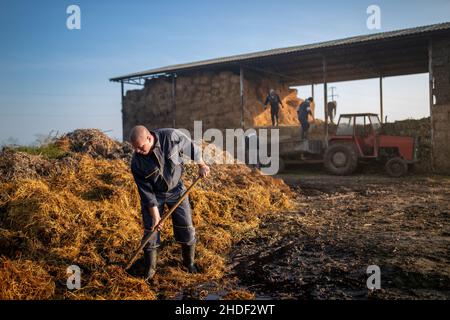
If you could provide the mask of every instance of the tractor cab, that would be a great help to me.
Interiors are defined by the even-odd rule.
[[[377,114],[365,113],[360,114],[342,114],[339,119],[335,136],[330,139],[329,143],[346,140],[355,142],[355,145],[362,156],[367,157],[376,157],[376,145],[375,147],[376,140],[376,136],[380,134],[381,128],[381,124],[378,118]]]
[[[328,141],[328,147],[325,152],[324,161],[326,169],[331,173],[341,175],[350,174],[356,169],[358,161],[364,159],[371,159],[383,162],[389,175],[397,177],[404,175],[408,169],[408,164],[415,162],[417,159],[417,141],[411,137],[407,137],[384,135],[382,131],[382,127],[377,114],[369,113],[356,113],[352,114],[342,114],[339,119],[336,132]]]

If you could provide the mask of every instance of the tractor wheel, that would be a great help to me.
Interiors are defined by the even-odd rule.
[[[394,157],[387,161],[385,167],[387,173],[392,177],[400,177],[406,174],[408,170],[408,166],[406,162],[402,158],[398,157]]]
[[[329,173],[337,175],[348,175],[354,172],[357,166],[358,162],[358,155],[355,149],[352,145],[346,144],[333,144],[327,148],[324,157],[324,163],[327,170]]]

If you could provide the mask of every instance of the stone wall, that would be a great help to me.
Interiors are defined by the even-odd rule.
[[[431,109],[432,114],[433,142],[433,149],[434,165],[436,172],[446,173],[450,173],[450,85],[450,39],[433,39],[432,44],[432,65],[434,81],[433,96],[434,94],[435,102]]]

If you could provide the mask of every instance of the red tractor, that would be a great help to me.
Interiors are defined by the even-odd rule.
[[[389,175],[395,177],[399,177],[406,174],[408,170],[408,165],[417,161],[418,145],[416,139],[409,137],[391,136],[382,134],[382,128],[377,114],[367,113],[359,113],[357,114],[344,114],[340,115],[336,133],[329,139],[327,148],[324,155],[324,163],[328,172],[338,175],[348,175],[355,171],[357,165],[360,160],[367,160],[371,159],[383,162],[386,170]]]

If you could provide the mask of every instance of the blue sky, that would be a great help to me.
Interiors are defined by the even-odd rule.
[[[161,66],[288,46],[318,42],[351,36],[450,21],[450,0],[416,1],[252,1],[111,1],[101,0],[67,1],[63,0],[45,1],[20,1],[0,0],[0,37],[2,45],[0,52],[0,142],[12,137],[23,143],[31,143],[37,134],[45,134],[53,130],[66,132],[79,128],[100,128],[113,137],[121,138],[120,84],[108,82],[111,77]],[[427,75],[414,76],[385,79],[385,112],[390,120],[428,116]],[[332,84],[338,88],[340,112],[352,112],[363,105],[367,111],[378,112],[378,80]],[[66,25],[66,9],[71,3],[81,7],[81,30],[67,30]],[[371,3],[381,7],[381,30],[368,30],[366,26],[367,15],[366,9]],[[300,97],[309,95],[309,88],[300,88]],[[322,117],[319,100],[317,117]],[[321,96],[321,87],[317,87],[316,95]]]

